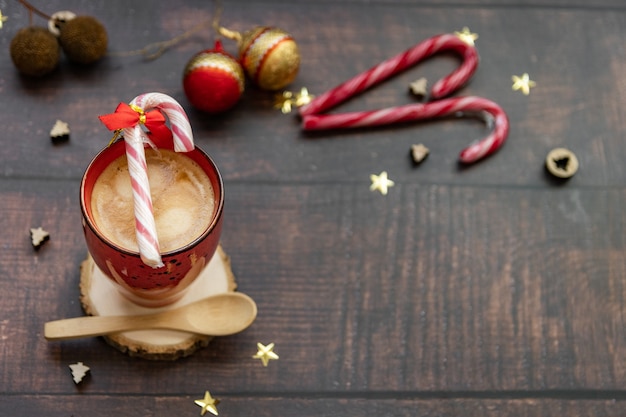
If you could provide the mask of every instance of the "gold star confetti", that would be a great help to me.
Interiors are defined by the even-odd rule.
[[[77,362],[79,363],[69,365],[72,375],[75,384],[79,384],[90,369],[89,367],[85,365],[81,362]]]
[[[306,87],[302,87],[304,88],[301,88],[300,92],[296,94],[295,99],[295,103],[297,107],[300,107],[310,103],[314,97],[314,96],[309,94],[308,90]]]
[[[476,33],[471,33],[468,27],[463,27],[462,31],[461,32],[455,31],[454,33],[460,40],[469,45],[474,46],[475,44],[475,40],[479,37]]]
[[[370,191],[380,190],[381,194],[386,195],[388,191],[388,188],[393,186],[394,184],[393,180],[388,179],[388,175],[386,171],[382,171],[380,175],[376,175],[374,174],[370,175],[370,179],[372,183],[370,187]]]
[[[535,87],[536,83],[532,80],[530,80],[528,73],[524,73],[521,77],[519,76],[513,75],[512,78],[513,83],[512,88],[514,91],[521,90],[524,95],[529,95],[530,91],[530,88]]]
[[[290,91],[285,91],[281,93],[275,95],[275,102],[274,107],[281,110],[283,114],[291,113],[293,106],[300,107],[310,103],[314,96],[310,95],[306,87],[302,87],[299,93],[294,93]]]
[[[8,20],[8,17],[3,15],[1,9],[0,12],[0,29],[4,28],[3,27],[3,23]]]
[[[292,109],[292,105],[294,101],[293,97],[293,93],[289,91],[285,91],[281,94],[275,94],[275,100],[274,107],[281,110],[283,114],[290,113]]]
[[[194,403],[202,408],[201,411],[201,415],[204,415],[208,411],[217,416],[218,414],[217,405],[221,402],[217,399],[214,399],[209,392],[210,391],[205,391],[204,398],[202,399],[195,400]]]
[[[278,360],[279,356],[275,353],[273,351],[275,344],[271,343],[266,346],[261,343],[257,343],[258,352],[251,358],[262,360],[263,366],[268,366],[269,360]]]
[[[422,77],[410,83],[409,88],[411,92],[413,95],[421,97],[426,96],[427,92],[427,79],[423,77]]]

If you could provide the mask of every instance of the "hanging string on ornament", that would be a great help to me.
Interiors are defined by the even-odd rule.
[[[213,19],[209,18],[202,21],[195,25],[190,29],[168,40],[151,43],[143,47],[144,48],[129,51],[111,52],[107,53],[110,56],[126,57],[131,56],[141,56],[147,60],[153,60],[158,58],[170,48],[178,44],[187,39],[196,33],[210,25]]]
[[[285,31],[277,27],[261,26],[256,27],[242,34],[219,25],[222,9],[220,5],[216,11],[213,27],[218,34],[226,38],[236,41],[238,45],[239,60],[252,82],[262,89],[273,91],[281,89],[293,82],[298,73],[301,59],[298,47],[293,37]]]
[[[52,17],[39,10],[27,1],[25,0],[18,0],[29,12],[29,25],[33,26],[33,14],[36,14],[45,19],[49,20]]]

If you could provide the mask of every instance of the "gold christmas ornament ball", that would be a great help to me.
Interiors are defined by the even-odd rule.
[[[77,16],[74,18],[59,24],[59,41],[63,50],[70,61],[81,64],[91,64],[102,58],[106,54],[108,43],[108,36],[105,28],[96,18],[89,16]]]
[[[56,68],[59,62],[60,56],[60,49],[56,38],[45,28],[41,27],[31,26],[18,31],[12,40],[10,46],[10,56],[15,66],[20,73],[30,76],[39,77],[48,74]]]
[[[239,46],[239,54],[242,65],[253,82],[261,88],[267,90],[279,90],[293,82],[299,70],[300,60],[300,55],[298,47],[291,35],[279,28],[267,27],[257,27],[243,34]]]

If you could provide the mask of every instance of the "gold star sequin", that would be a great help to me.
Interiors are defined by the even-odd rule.
[[[388,175],[386,171],[382,171],[381,174],[377,175],[373,174],[369,176],[372,183],[370,187],[370,191],[374,191],[377,190],[381,192],[381,194],[386,195],[389,187],[391,187],[395,184],[392,180],[388,179]]]
[[[285,91],[281,93],[275,95],[275,102],[274,107],[281,110],[283,114],[291,113],[293,106],[300,107],[310,103],[314,97],[313,95],[310,95],[306,87],[302,87],[299,93],[294,93],[290,91]]]
[[[475,40],[479,37],[476,33],[471,33],[468,27],[463,27],[462,31],[461,32],[455,31],[454,33],[460,40],[469,45],[474,46],[475,44]]]
[[[281,110],[283,114],[291,113],[292,109],[292,105],[294,101],[293,97],[293,93],[289,91],[285,91],[281,93],[275,95],[275,100],[274,107]]]
[[[530,88],[535,87],[536,83],[532,80],[530,80],[528,73],[524,73],[521,77],[519,76],[513,75],[512,78],[513,83],[512,87],[513,91],[521,90],[524,95],[529,95],[530,91]]]
[[[257,343],[258,352],[251,358],[262,360],[263,366],[268,366],[269,360],[278,360],[279,356],[275,353],[273,351],[275,344],[271,343],[266,346],[261,343]]]
[[[314,97],[314,96],[309,94],[308,90],[306,87],[302,87],[304,88],[301,88],[300,92],[296,94],[295,99],[295,103],[297,107],[300,107],[310,103]]]
[[[201,415],[204,415],[208,411],[217,416],[218,414],[217,406],[220,400],[212,398],[212,397],[209,391],[205,391],[204,398],[202,399],[195,400],[194,403],[202,408]]]
[[[8,17],[3,15],[1,9],[0,12],[0,29],[3,28],[3,23],[7,21],[8,19]]]

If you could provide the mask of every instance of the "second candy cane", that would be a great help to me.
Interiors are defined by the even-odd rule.
[[[430,94],[430,99],[438,99],[447,96],[464,85],[471,77],[477,68],[479,59],[476,49],[459,39],[455,34],[440,34],[423,41],[402,53],[388,59],[317,97],[308,104],[300,108],[299,112],[301,116],[305,116],[324,112],[335,106],[364,91],[415,65],[421,61],[439,52],[454,51],[462,56],[462,64],[450,74],[433,85]]]
[[[496,151],[504,142],[508,136],[509,128],[508,117],[502,108],[492,101],[481,97],[464,97],[443,99],[423,104],[419,103],[368,111],[321,115],[308,115],[303,117],[302,126],[304,130],[320,130],[371,127],[443,117],[460,113],[464,114],[468,113],[486,116],[488,122],[493,122],[493,131],[483,139],[472,143],[460,153],[459,160],[464,163],[472,163]]]

